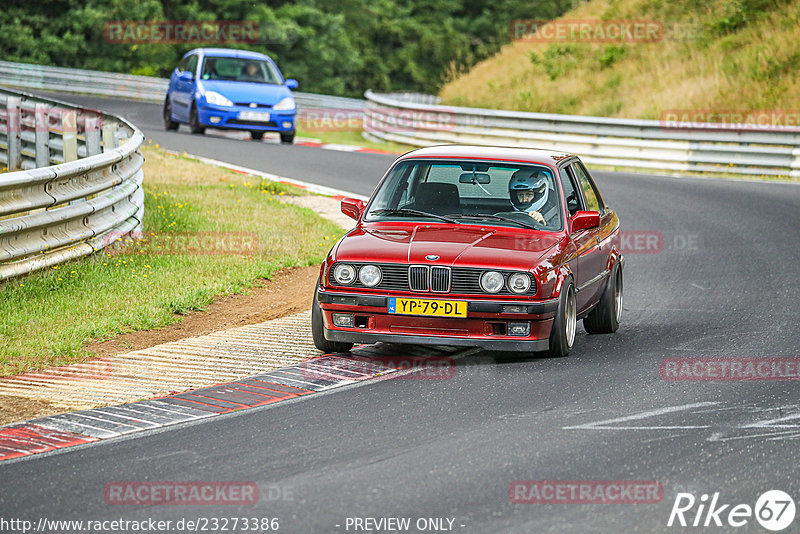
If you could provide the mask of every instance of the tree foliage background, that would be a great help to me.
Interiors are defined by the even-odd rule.
[[[496,52],[508,40],[511,20],[553,18],[572,6],[575,0],[425,0],[407,1],[385,0],[301,0],[297,1],[209,0],[5,0],[0,16],[0,59],[10,61],[167,77],[182,55],[193,48],[217,44],[116,44],[105,42],[103,26],[110,21],[203,21],[242,20],[257,21],[261,27],[259,43],[233,43],[228,46],[264,52],[274,58],[286,77],[298,78],[304,91],[360,97],[364,90],[435,92],[448,78]]]

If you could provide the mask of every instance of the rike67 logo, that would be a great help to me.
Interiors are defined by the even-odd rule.
[[[795,518],[796,508],[794,500],[786,493],[780,490],[769,490],[760,495],[756,501],[754,508],[750,504],[742,503],[734,505],[720,501],[720,493],[716,491],[713,495],[703,494],[698,500],[693,493],[677,493],[668,521],[667,526],[717,527],[736,528],[752,524],[753,517],[764,529],[775,532],[783,530],[790,526]]]

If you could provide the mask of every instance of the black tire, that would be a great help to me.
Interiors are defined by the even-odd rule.
[[[280,133],[280,137],[281,143],[286,144],[292,144],[294,140],[295,136],[295,131],[292,131],[288,132],[282,132]]]
[[[577,306],[576,303],[576,293],[572,279],[567,279],[564,284],[560,293],[557,311],[549,339],[549,348],[546,354],[550,357],[563,357],[568,355],[575,341],[576,321]]]
[[[254,140],[258,141],[262,140],[265,132],[263,131],[250,131],[252,140]]]
[[[205,130],[205,127],[201,126],[199,122],[196,105],[192,103],[192,107],[190,113],[190,129],[191,133],[196,134],[204,134]]]
[[[324,337],[324,327],[323,323],[322,312],[317,299],[317,291],[315,291],[312,307],[312,336],[315,347],[319,350],[325,353],[334,353],[347,352],[353,347],[352,343],[329,341]]]
[[[171,113],[171,104],[169,98],[166,98],[165,101],[162,114],[164,123],[165,129],[169,131],[174,131],[179,129],[179,123],[172,120]]]
[[[623,282],[622,269],[616,264],[608,280],[602,296],[598,304],[583,320],[584,327],[589,334],[598,334],[613,333],[617,331],[622,317],[623,291]]]

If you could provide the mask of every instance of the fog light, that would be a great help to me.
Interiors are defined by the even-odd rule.
[[[509,336],[526,337],[530,335],[530,326],[531,326],[529,322],[509,322],[507,331]]]
[[[221,121],[221,117],[220,117],[213,116],[209,118],[210,122],[215,124],[220,122]]]
[[[282,127],[286,129],[288,129],[292,128],[292,122],[287,121],[283,121],[285,122],[282,122]]]
[[[502,305],[502,313],[526,313],[527,309],[527,306],[517,305]]]
[[[338,327],[348,327],[352,328],[354,325],[354,314],[333,313],[332,316],[334,325]]]

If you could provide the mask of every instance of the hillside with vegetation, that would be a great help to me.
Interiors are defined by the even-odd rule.
[[[528,0],[435,0],[413,1],[391,0],[271,0],[267,2],[247,0],[69,0],[4,0],[0,15],[0,60],[156,76],[168,76],[184,53],[199,46],[220,46],[216,43],[109,43],[104,31],[109,23],[174,21],[255,21],[260,29],[257,42],[229,42],[221,45],[258,51],[272,56],[286,76],[299,79],[303,91],[361,97],[364,90],[437,92],[450,73],[466,71],[478,61],[494,55],[509,40],[508,27],[512,19],[536,17],[551,18],[563,13],[574,0],[539,0],[534,5]]]
[[[800,94],[800,0],[692,0],[680,2],[665,2],[661,0],[630,0],[606,1],[592,0],[564,14],[562,19],[653,20],[663,24],[663,38],[653,42],[533,42],[521,39],[504,46],[501,51],[445,85],[439,93],[445,104],[543,112],[619,117],[659,119],[666,110],[785,110],[796,115]]]

